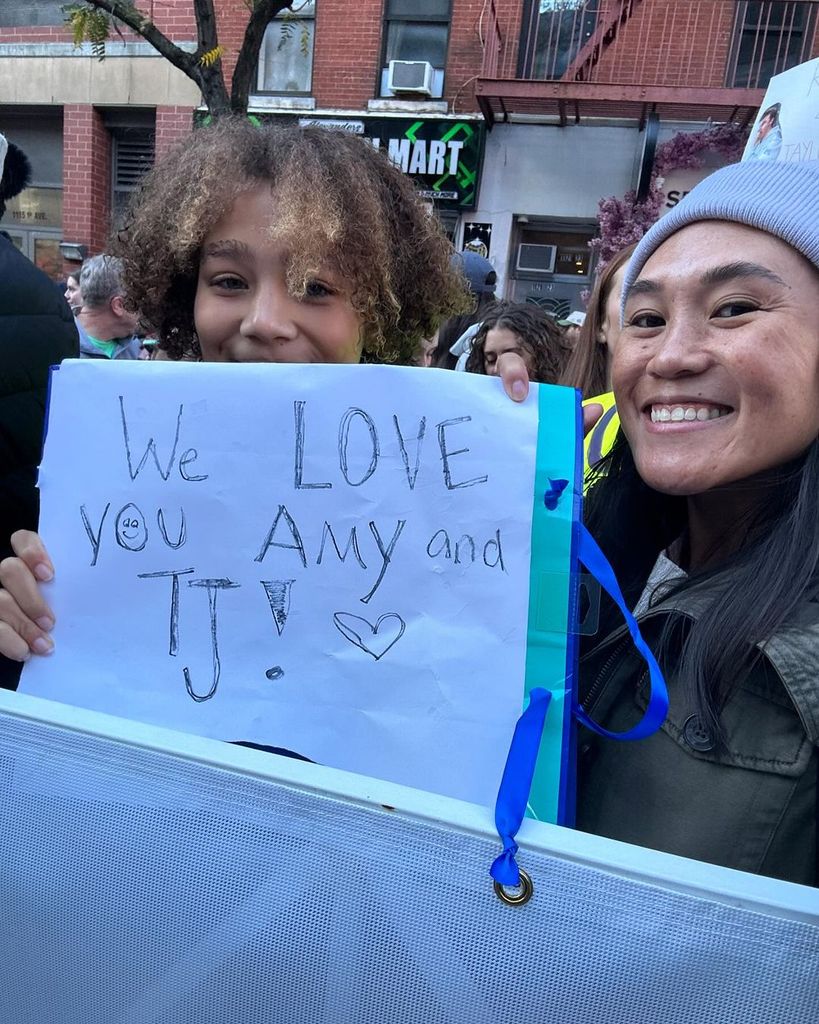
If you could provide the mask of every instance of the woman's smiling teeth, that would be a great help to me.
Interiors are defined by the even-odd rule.
[[[661,422],[706,421],[713,420],[729,414],[732,410],[723,406],[700,404],[693,405],[651,405],[650,410],[651,421],[657,423]]]

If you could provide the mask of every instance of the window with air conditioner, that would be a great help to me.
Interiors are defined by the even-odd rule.
[[[535,273],[554,273],[557,254],[557,247],[553,245],[522,243],[518,246],[516,268],[520,271]]]
[[[276,95],[310,95],[312,88],[312,74],[315,22],[315,0],[294,0],[291,8],[284,9],[268,24],[260,52],[257,77],[257,92]]]
[[[385,13],[384,58],[381,80],[381,95],[409,99],[443,95],[444,72],[448,45],[451,5],[450,0],[387,0]]]

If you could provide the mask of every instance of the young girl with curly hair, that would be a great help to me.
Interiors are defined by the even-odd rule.
[[[451,246],[405,176],[366,141],[342,132],[291,127],[255,126],[243,119],[224,119],[185,138],[147,176],[118,239],[128,301],[156,333],[162,350],[172,359],[199,357],[206,361],[359,362],[408,363],[420,339],[432,335],[443,319],[468,307],[467,283],[450,264]]]
[[[561,331],[552,318],[536,305],[499,302],[487,309],[483,315],[481,324],[473,340],[472,346],[465,368],[469,372],[498,376],[502,355],[512,352],[522,358],[530,381],[555,384],[560,376],[571,351],[564,340]]]

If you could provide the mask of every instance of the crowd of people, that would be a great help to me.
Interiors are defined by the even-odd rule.
[[[612,565],[668,680],[671,707],[662,728],[649,739],[623,744],[581,731],[576,821],[581,830],[794,882],[817,885],[819,564],[819,225],[813,198],[819,182],[819,163],[753,161],[729,166],[711,175],[600,274],[574,344],[543,310],[496,301],[494,273],[465,255],[453,258],[449,243],[399,170],[358,137],[316,129],[264,127],[226,120],[195,132],[154,168],[136,197],[112,254],[89,261],[67,290],[85,356],[123,359],[147,329],[166,358],[210,361],[328,363],[411,362],[423,347],[425,363],[500,376],[511,400],[525,400],[531,381],[568,384],[583,391],[589,437],[586,521]],[[0,563],[0,653],[17,662],[52,652],[54,618],[41,587],[55,570],[30,517],[10,539],[15,554]],[[583,638],[578,697],[587,712],[610,730],[625,731],[642,714],[647,698],[645,669],[611,606],[603,605],[598,635]],[[71,320],[53,304],[55,320]]]

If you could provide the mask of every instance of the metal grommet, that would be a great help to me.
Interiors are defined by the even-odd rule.
[[[506,887],[495,881],[493,884],[494,891],[497,897],[504,903],[510,906],[521,906],[527,904],[532,897],[534,889],[532,879],[525,870],[519,868],[520,882],[518,887]]]

